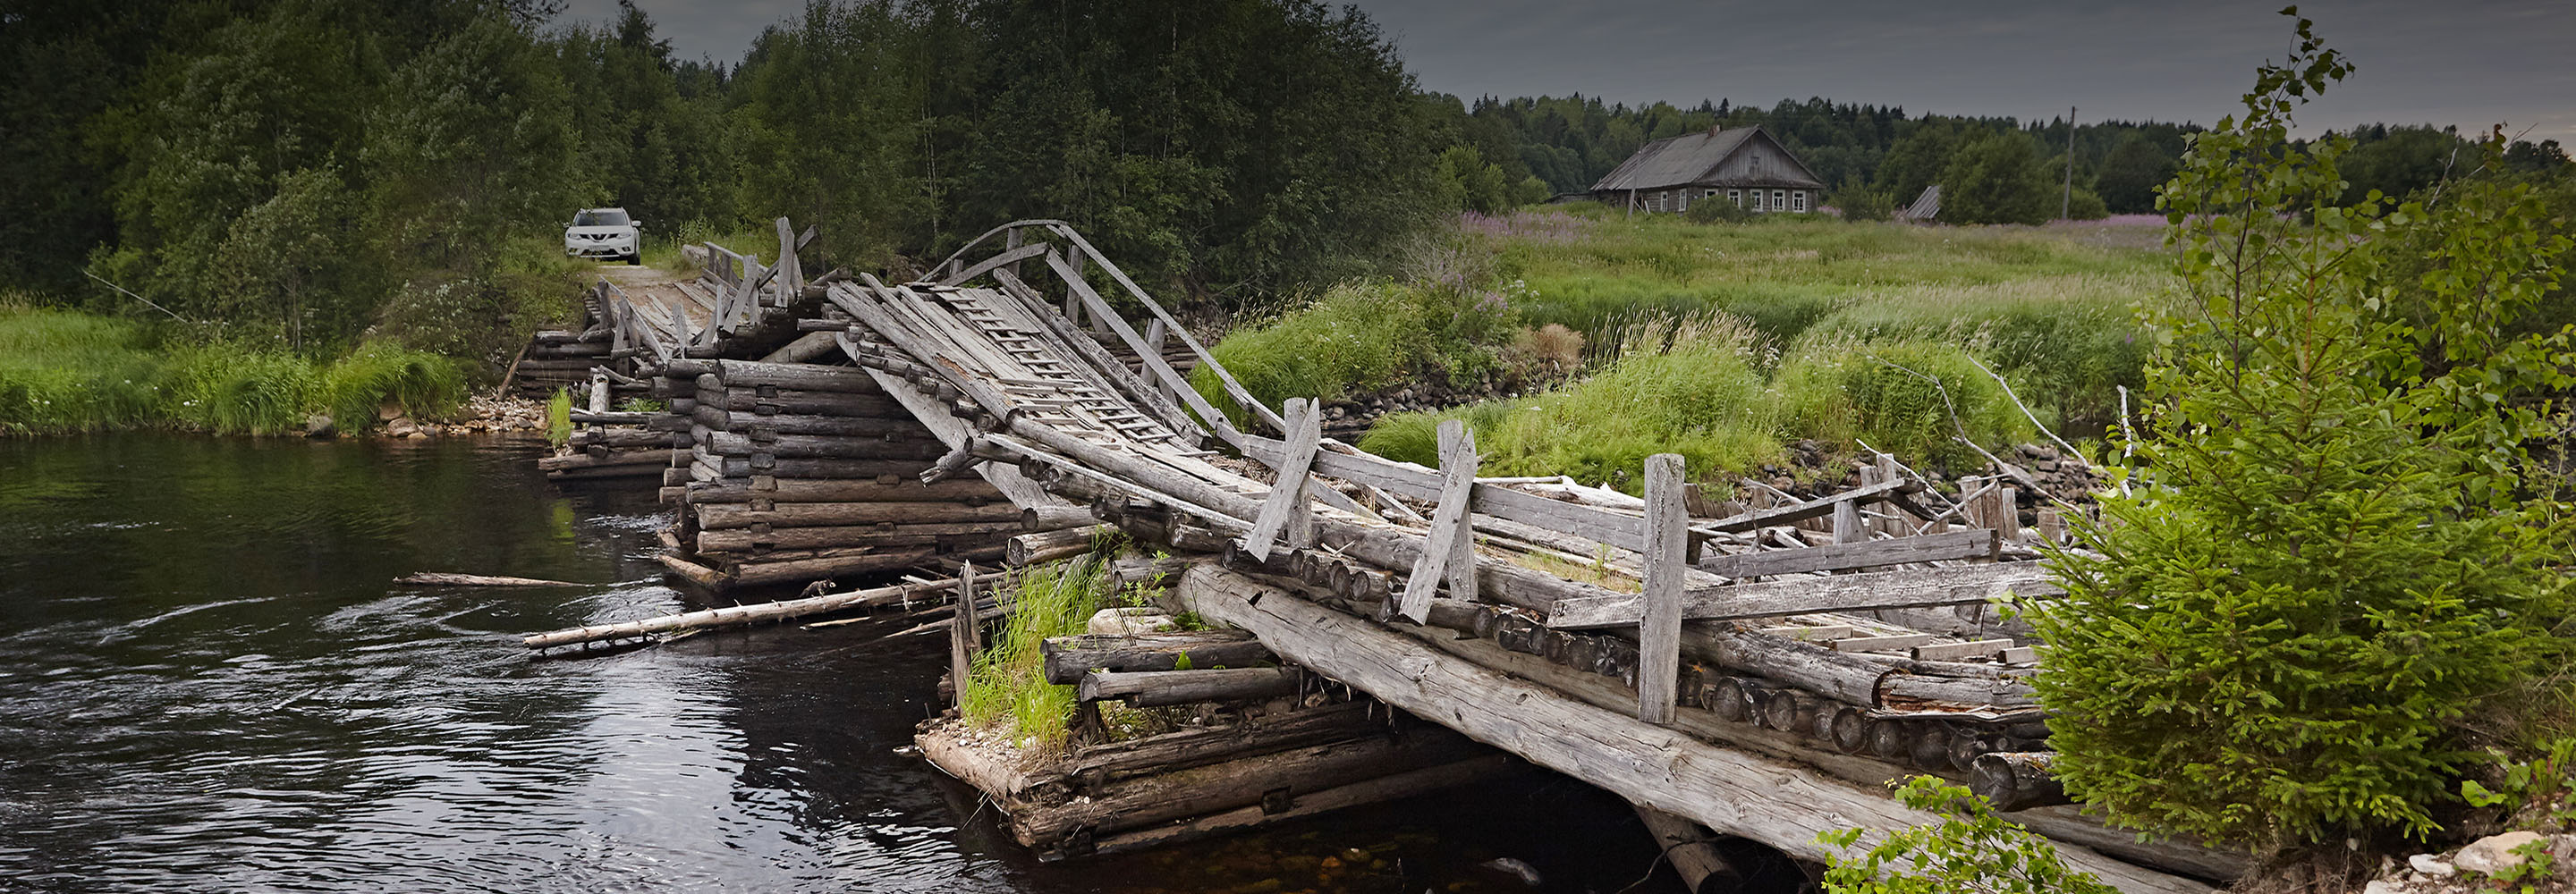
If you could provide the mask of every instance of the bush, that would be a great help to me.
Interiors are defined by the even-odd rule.
[[[1822,887],[1830,894],[1949,894],[1954,891],[1987,894],[2116,894],[2117,889],[2088,874],[2067,868],[2050,841],[2002,818],[1967,789],[1929,776],[1915,776],[1898,789],[1897,797],[1910,808],[1938,812],[1943,818],[1939,824],[1897,831],[1856,860],[1830,856]],[[1849,850],[1859,843],[1864,830],[1850,829],[1819,834],[1818,842]]]
[[[1656,329],[1636,328],[1609,368],[1584,380],[1532,398],[1493,402],[1437,413],[1390,414],[1373,427],[1359,446],[1390,457],[1436,465],[1436,426],[1442,419],[1461,418],[1475,431],[1485,475],[1565,475],[1637,490],[1644,457],[1660,452],[1680,452],[1693,470],[1748,469],[1778,457],[1778,422],[1756,366],[1760,349],[1759,337],[1741,319],[1713,314]]]
[[[1713,198],[1702,198],[1692,204],[1682,215],[1685,220],[1698,224],[1725,223],[1743,223],[1755,218],[1756,214],[1734,202]]]
[[[1784,360],[1773,381],[1792,430],[1806,437],[1844,443],[1858,439],[1900,456],[1925,458],[1948,468],[1970,468],[1984,464],[1983,456],[1957,439],[1963,436],[1982,447],[2033,439],[2037,434],[1992,378],[1977,368],[1965,351],[1948,344],[1917,342],[1858,344],[1817,342]]]
[[[1340,284],[1309,304],[1263,325],[1236,329],[1211,350],[1212,355],[1255,396],[1274,405],[1290,396],[1335,400],[1421,378],[1464,384],[1500,369],[1501,353],[1518,331],[1502,293],[1461,285],[1402,285],[1380,282]],[[1210,369],[1196,372],[1192,383],[1217,406],[1230,406]]]
[[[2439,208],[2335,207],[2343,138],[2290,146],[2290,109],[2350,69],[2299,21],[2300,48],[2283,67],[2264,66],[2243,118],[2195,137],[2180,174],[2165,190],[2191,306],[2158,315],[2161,351],[2147,378],[2148,413],[2131,474],[2152,485],[2102,503],[2110,523],[2080,529],[2090,551],[2053,557],[2069,593],[2032,613],[2052,651],[2036,680],[2067,791],[2128,825],[2273,850],[2394,832],[2428,834],[2477,738],[2528,739],[2527,694],[2563,688],[2549,677],[2563,655],[2570,512],[2525,451],[2544,432],[2541,396],[2570,387],[2568,335],[2510,335],[2499,327],[2546,294],[2569,240],[2548,235],[2530,189],[2491,181],[2458,186]],[[2405,288],[2423,318],[2410,322],[2381,273],[2413,255],[2425,272]]]

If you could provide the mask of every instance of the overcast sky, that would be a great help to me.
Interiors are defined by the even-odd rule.
[[[2258,63],[2283,56],[2292,38],[2278,1],[1896,0],[1753,2],[1718,0],[1357,0],[1396,43],[1425,88],[1467,97],[1586,94],[1628,103],[1722,99],[1767,106],[1785,97],[1899,105],[1911,113],[2002,115],[2045,120],[2078,106],[2078,118],[2209,122],[2234,110]],[[2359,67],[2355,75],[2299,116],[2304,130],[2374,122],[2458,125],[2465,132],[2497,124],[2576,146],[2576,0],[2329,0],[2300,4],[2330,45],[2349,54]],[[804,0],[638,0],[683,57],[737,61],[762,27],[797,13]],[[598,21],[614,10],[614,0],[572,0],[566,17]]]

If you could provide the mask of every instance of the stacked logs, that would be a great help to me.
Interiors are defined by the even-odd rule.
[[[968,561],[991,563],[1002,558],[1005,538],[1022,530],[1022,513],[989,484],[970,473],[924,484],[920,476],[946,451],[943,445],[860,368],[797,363],[674,359],[662,367],[654,390],[669,394],[669,417],[660,423],[689,445],[667,477],[662,497],[680,510],[674,537],[679,554],[664,560],[674,572],[710,588],[792,583]]]
[[[522,350],[510,376],[510,392],[516,395],[537,400],[549,399],[556,391],[568,388],[576,392],[578,405],[592,378],[594,366],[624,367],[623,358],[614,358],[611,332],[604,326],[594,326],[580,333],[558,330],[538,331]],[[620,389],[636,395],[643,391],[641,384]]]
[[[2003,810],[2066,802],[2061,792],[2031,765],[2043,762],[2047,729],[2034,699],[2003,668],[1842,653],[1791,637],[1746,628],[1686,638],[1678,694],[1680,706],[1708,710],[1721,720],[1782,732],[1811,749],[1872,757],[1939,775],[1987,780]],[[1434,599],[1427,624],[1569,668],[1607,677],[1633,693],[1642,664],[1636,642],[1612,632],[1553,629],[1508,606]],[[1275,550],[1268,561],[1257,561],[1230,543],[1219,561],[1228,567],[1299,587],[1356,614],[1388,621],[1389,591],[1402,585],[1386,572],[1321,550]],[[1984,698],[1967,702],[1960,691],[1974,691]]]
[[[689,434],[676,431],[657,413],[612,410],[616,392],[625,386],[641,392],[646,384],[601,366],[592,368],[587,386],[579,389],[569,420],[575,427],[562,454],[541,459],[538,464],[550,480],[652,478],[674,464],[689,445]]]

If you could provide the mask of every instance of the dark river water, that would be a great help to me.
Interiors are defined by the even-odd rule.
[[[1547,890],[1612,892],[1636,880],[1656,853],[1633,817],[1602,793],[1547,774],[1326,817],[1273,831],[1138,855],[1040,864],[1013,846],[965,787],[899,752],[928,705],[945,653],[939,637],[883,639],[855,628],[718,633],[601,657],[532,661],[514,635],[688,608],[647,557],[659,519],[647,487],[558,488],[530,468],[541,445],[525,441],[317,442],[138,435],[0,442],[0,891],[607,891],[719,889],[765,891],[1527,891],[1478,862],[1509,856],[1536,867]],[[503,574],[592,583],[578,588],[494,589],[395,586],[389,581],[416,570]],[[1677,890],[1665,874],[1637,890]]]

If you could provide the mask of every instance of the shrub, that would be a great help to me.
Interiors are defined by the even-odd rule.
[[[1725,223],[1743,223],[1751,220],[1757,215],[1734,202],[1713,198],[1703,198],[1692,204],[1683,214],[1683,218],[1690,222],[1700,224]]]
[[[374,419],[380,406],[391,402],[405,415],[417,419],[444,417],[465,400],[464,376],[455,364],[444,357],[378,343],[367,345],[332,365],[324,375],[322,391],[326,409],[345,429],[357,430]]]
[[[1338,284],[1309,304],[1264,325],[1236,329],[1210,351],[1253,395],[1273,404],[1290,397],[1316,397],[1333,400],[1427,376],[1437,381],[1468,383],[1498,369],[1502,350],[1518,332],[1502,293],[1446,284],[1406,285],[1379,282]],[[1227,406],[1211,370],[1195,374],[1193,384],[1217,406]]]
[[[1925,458],[1953,469],[1980,466],[1985,460],[1959,437],[1985,447],[2031,439],[2037,434],[1993,379],[1977,368],[1965,351],[1947,344],[1920,342],[1861,344],[1818,342],[1784,360],[1772,381],[1793,430],[1807,437],[1836,442],[1864,439],[1873,447],[1903,456]]]
[[[1938,812],[1943,818],[1939,824],[1898,831],[1856,859],[1829,857],[1822,887],[1830,894],[1949,894],[1956,891],[1989,894],[2115,894],[2116,889],[2095,877],[2066,867],[2050,841],[2002,818],[1964,788],[1927,776],[1916,776],[1900,787],[1896,795],[1910,808]],[[1850,829],[1819,834],[1818,842],[1846,849],[1857,846],[1864,831]]]
[[[2567,238],[2544,235],[2538,201],[2527,188],[2490,181],[2456,187],[2439,207],[2336,207],[2343,138],[2289,145],[2290,110],[2350,69],[2299,20],[2299,47],[2284,66],[2262,67],[2245,116],[2194,138],[2181,173],[2165,192],[2191,306],[2158,316],[2161,353],[2147,371],[2148,414],[2131,473],[2153,485],[2103,502],[2111,523],[2081,529],[2090,551],[2053,557],[2069,593],[2033,613],[2053,651],[2036,680],[2067,790],[2125,824],[2261,848],[2438,829],[2432,811],[2473,755],[2461,721],[2522,690],[2558,686],[2538,674],[2563,649],[2551,632],[2566,621],[2567,507],[2546,495],[2523,446],[2543,432],[2544,395],[2569,387],[2569,334],[2511,335],[2499,329],[2554,285]],[[2404,289],[2427,314],[2410,326],[2382,272],[2415,251],[2427,270]],[[2486,716],[2506,738],[2516,737],[2511,717]]]

